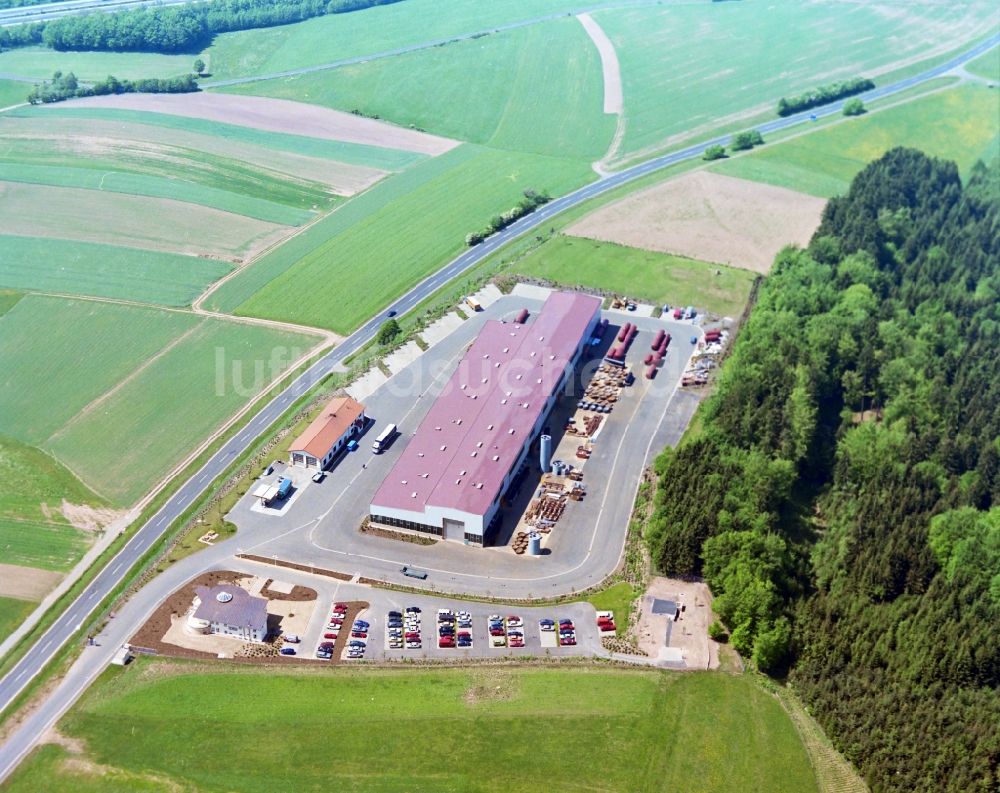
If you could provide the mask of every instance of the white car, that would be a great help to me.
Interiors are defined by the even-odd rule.
[[[471,620],[471,614],[466,611],[459,611],[456,617],[460,620]]]
[[[507,623],[508,627],[523,627],[523,621],[520,617],[512,616],[507,618]]]
[[[417,641],[410,641],[405,644],[408,649],[421,649],[421,642]]]
[[[488,620],[492,622],[493,621],[502,621],[503,619],[500,615],[496,614],[495,614],[488,616]]]

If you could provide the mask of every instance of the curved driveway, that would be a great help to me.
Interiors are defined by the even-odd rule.
[[[232,460],[245,450],[298,399],[343,361],[373,337],[384,317],[380,315],[372,318],[276,396],[179,488],[158,512],[132,536],[124,547],[98,574],[25,655],[0,681],[0,710],[6,709],[49,659],[87,621],[96,606],[115,589],[133,565],[160,539],[166,528],[199,498],[209,484],[226,470]],[[729,143],[729,134],[665,155],[604,178],[553,201],[466,252],[416,286],[390,306],[400,313],[408,311],[441,287],[512,240],[548,222],[554,216],[596,196],[674,164],[700,157],[708,145]],[[892,95],[942,75],[988,51],[1000,41],[1000,33],[933,69],[861,95],[863,101]],[[37,738],[28,725],[46,724],[33,718],[0,748],[0,780],[12,769]],[[98,670],[85,663],[88,673],[77,688],[60,687],[39,712],[53,723],[81,692],[83,686]],[[812,119],[840,113],[842,101],[815,110],[775,120],[758,127],[764,134],[808,123]],[[77,664],[67,682],[85,673]],[[94,655],[84,655],[81,662]]]

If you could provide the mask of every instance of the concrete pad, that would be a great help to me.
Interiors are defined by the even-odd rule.
[[[679,664],[686,665],[684,659],[682,648],[672,647],[661,647],[658,654],[658,660],[673,664]]]
[[[528,284],[518,283],[513,289],[511,294],[515,296],[545,301],[554,290],[549,288]]]
[[[369,397],[379,388],[387,382],[388,377],[381,372],[377,367],[373,367],[352,384],[346,388],[347,393],[356,400],[362,402]]]
[[[544,648],[554,648],[558,647],[557,635],[557,631],[539,631],[540,642],[540,646]]]
[[[489,283],[473,295],[477,299],[484,310],[501,298],[504,294],[494,284]]]
[[[269,589],[271,592],[283,594],[291,594],[294,584],[287,582],[275,580],[272,580]]]
[[[394,375],[411,364],[415,361],[423,354],[423,350],[414,342],[410,341],[387,356],[383,361]]]
[[[430,325],[420,334],[425,342],[430,346],[432,346],[442,341],[462,324],[464,320],[456,313],[452,312],[445,315]]]

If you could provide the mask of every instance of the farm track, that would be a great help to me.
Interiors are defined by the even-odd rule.
[[[48,662],[90,619],[99,605],[115,591],[139,560],[154,547],[171,525],[201,498],[207,487],[227,470],[231,463],[292,406],[346,358],[367,344],[374,336],[385,315],[380,311],[288,385],[258,412],[167,500],[163,507],[131,536],[120,552],[101,569],[79,595],[0,681],[0,710],[6,709],[46,666]],[[594,182],[549,203],[451,261],[388,306],[403,315],[446,284],[492,255],[499,248],[548,222],[552,217],[621,186],[682,162],[699,158],[708,146],[729,144],[731,135],[724,135],[654,159]],[[82,656],[73,668],[72,683],[53,688],[0,748],[0,781],[7,776],[34,746],[39,736],[59,719],[105,665],[101,653]],[[1000,33],[933,69],[860,95],[867,102],[899,93],[950,72],[1000,44]],[[770,121],[758,127],[763,134],[783,130],[842,112],[842,101],[807,112]],[[243,417],[237,416],[224,427],[230,428]]]

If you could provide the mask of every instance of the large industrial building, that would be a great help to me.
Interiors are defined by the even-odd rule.
[[[599,319],[601,301],[596,297],[574,293],[553,292],[535,318],[526,324],[488,320],[464,356],[455,372],[376,493],[370,507],[370,518],[375,523],[481,545],[500,516],[500,501],[525,460],[561,390],[569,379]]]

